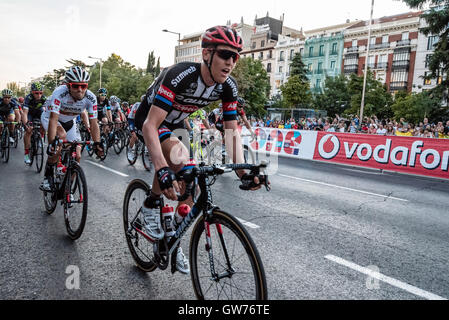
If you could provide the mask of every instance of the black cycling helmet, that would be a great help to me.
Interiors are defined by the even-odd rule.
[[[107,94],[107,89],[105,88],[101,88],[98,90],[98,94]]]

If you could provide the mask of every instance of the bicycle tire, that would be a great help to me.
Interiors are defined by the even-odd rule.
[[[112,139],[113,139],[113,141],[112,145],[114,150],[117,155],[120,154],[121,150],[121,142],[122,142],[119,131],[114,131]]]
[[[147,146],[143,146],[143,149],[141,154],[144,167],[147,170],[145,171],[151,172],[152,168],[152,162],[150,153],[146,147]]]
[[[58,200],[59,184],[55,184],[55,191],[53,192],[49,192],[43,191],[44,204],[46,211],[47,214],[50,215],[55,211],[57,204]],[[54,180],[55,174],[56,166],[53,166],[53,171],[52,176]]]
[[[8,128],[4,127],[3,130],[1,142],[3,146],[3,152],[2,159],[3,157],[3,162],[6,163],[9,161],[10,145],[9,137],[10,137]]]
[[[17,148],[19,139],[18,128],[17,130],[17,125],[15,125],[13,133],[13,137],[14,141],[13,146],[15,148]]]
[[[43,165],[44,153],[43,146],[43,142],[41,137],[39,135],[35,141],[33,159],[36,158],[36,163],[35,161],[36,166],[36,170],[38,174],[39,173],[42,171]]]
[[[134,149],[135,156],[133,161],[131,161],[128,157],[128,153],[130,149],[129,150],[129,145],[126,145],[126,157],[130,165],[134,165],[136,163],[138,156],[138,144],[137,142],[133,145],[135,146],[131,149]]]
[[[67,172],[66,179],[70,179],[73,178],[73,182],[66,181],[66,183],[70,183],[70,194],[65,192],[63,200],[64,212],[64,218],[67,232],[69,236],[72,240],[78,239],[81,235],[84,229],[87,217],[88,207],[88,189],[86,179],[83,171],[81,167],[76,163],[72,161],[72,166]],[[71,210],[74,206],[70,207],[73,203],[82,204],[81,215],[78,223],[74,223],[74,215],[72,210]],[[71,194],[76,194],[76,191],[78,191],[79,197],[75,198],[75,201],[68,202],[68,198],[70,198]],[[74,185],[73,187],[72,182]]]
[[[129,183],[125,195],[123,205],[123,223],[125,236],[129,250],[138,268],[146,272],[153,272],[157,267],[153,260],[153,244],[150,242],[138,231],[141,226],[142,217],[137,217],[137,215],[141,215],[140,210],[141,206],[147,195],[149,195],[151,188],[144,180],[136,179]],[[137,218],[134,226],[130,225],[134,218]]]
[[[208,244],[200,243],[202,236],[206,234],[205,229],[205,217],[201,216],[196,223],[192,232],[189,255],[190,259],[191,277],[196,297],[200,300],[204,300],[216,292],[218,296],[214,300],[224,299],[229,300],[266,300],[268,296],[265,273],[261,259],[257,249],[249,234],[239,221],[231,215],[223,211],[215,209],[208,219],[209,226],[208,230],[211,237],[211,249],[213,253],[213,261],[209,261]],[[211,264],[216,268],[216,274],[223,275],[220,279],[212,279],[211,270]],[[230,258],[231,268],[227,265],[226,256]],[[224,241],[222,242],[219,236],[221,228]],[[244,287],[242,291],[236,294],[235,290]],[[217,230],[213,237],[211,231],[216,230]],[[223,276],[227,272],[231,272],[227,276]],[[217,269],[227,269],[222,271]],[[223,242],[227,243],[224,247]]]
[[[30,163],[27,165],[31,168],[34,162],[34,157],[36,150],[35,142],[35,138],[34,134],[31,134],[30,143],[29,155]]]
[[[250,148],[246,145],[243,145],[244,163],[256,165],[257,159],[255,152]]]
[[[103,148],[103,156],[100,157],[100,160],[103,161],[106,159],[108,151],[108,138],[106,134],[102,133],[100,138],[100,142]],[[93,146],[92,148],[92,153],[93,151]]]

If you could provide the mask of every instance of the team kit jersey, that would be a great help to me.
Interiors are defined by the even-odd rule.
[[[32,122],[33,118],[40,119],[41,115],[44,110],[44,105],[47,99],[45,96],[41,96],[41,98],[37,100],[36,100],[32,94],[28,94],[24,99],[23,110],[28,110],[28,121]]]
[[[232,77],[228,77],[226,81],[222,84],[215,84],[209,87],[205,85],[201,75],[201,63],[196,63],[187,62],[183,63],[179,63],[169,68],[165,69],[147,91],[146,97],[137,111],[135,119],[137,128],[141,130],[144,122],[151,107],[153,105],[164,110],[168,113],[161,126],[170,130],[180,128],[184,128],[184,119],[196,111],[218,100],[222,100],[224,120],[227,121],[236,120],[237,112],[237,101],[238,91],[236,82]]]
[[[68,87],[64,85],[57,87],[48,101],[46,111],[42,113],[41,120],[45,130],[48,131],[48,126],[51,112],[59,115],[59,121],[67,133],[67,140],[72,141],[80,140],[79,132],[74,122],[77,116],[81,114],[86,109],[88,113],[89,119],[97,119],[97,103],[96,96],[88,89],[83,99],[77,101],[70,95]]]
[[[106,117],[106,114],[107,110],[110,110],[109,101],[106,97],[103,102],[100,102],[99,97],[97,97],[98,115],[99,120],[100,119]]]
[[[0,99],[0,116],[4,117],[5,118],[11,114],[14,114],[14,110],[18,109],[18,101],[13,98],[11,100],[9,104],[4,103],[3,99]]]

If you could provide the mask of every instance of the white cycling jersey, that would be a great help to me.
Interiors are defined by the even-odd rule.
[[[135,117],[137,110],[139,107],[141,103],[140,102],[136,102],[138,103],[135,103],[132,107],[128,116],[128,119],[135,119]]]
[[[121,112],[121,108],[119,103],[110,103],[111,111],[113,113],[118,111],[119,109]]]
[[[45,117],[49,118],[51,113],[55,113],[59,114],[59,122],[67,122],[73,120],[85,110],[87,110],[90,119],[96,119],[98,114],[97,109],[97,103],[96,96],[89,90],[86,91],[85,97],[81,100],[77,101],[70,95],[68,87],[65,85],[61,85],[55,89],[52,95],[48,100],[47,109],[44,116]]]

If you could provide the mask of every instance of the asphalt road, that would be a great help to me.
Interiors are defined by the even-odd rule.
[[[449,278],[447,271],[449,256],[449,181],[437,180],[313,162],[280,158],[276,172],[271,177],[272,191],[242,192],[234,175],[220,177],[213,187],[215,204],[226,211],[232,213],[244,222],[259,250],[266,271],[269,299],[278,300],[316,299],[323,300],[346,299],[350,300],[445,299],[449,298]],[[117,156],[112,151],[102,165],[115,172],[94,165],[99,160],[93,160],[85,154],[82,163],[89,186],[89,213],[84,233],[78,241],[71,241],[66,234],[61,205],[51,217],[45,213],[42,195],[38,188],[43,176],[23,164],[23,151],[21,143],[17,150],[12,150],[9,164],[0,163],[0,299],[101,299],[195,299],[189,276],[157,270],[151,273],[141,272],[135,265],[126,245],[122,221],[122,203],[127,184],[135,178],[142,178],[150,182],[153,176],[145,172],[140,161],[133,167],[128,165],[124,153]],[[79,270],[79,288],[71,289],[66,283],[74,268]],[[182,246],[187,253],[189,242],[186,237]]]

